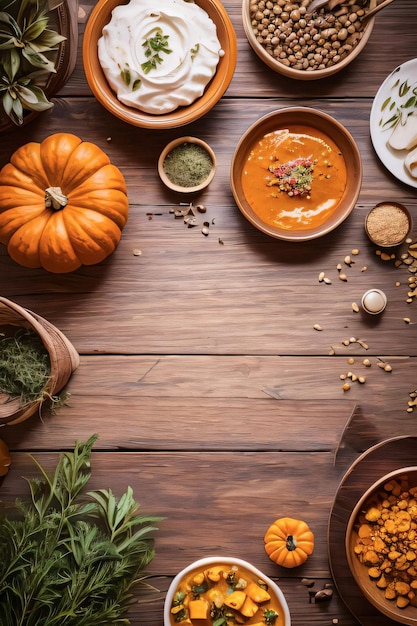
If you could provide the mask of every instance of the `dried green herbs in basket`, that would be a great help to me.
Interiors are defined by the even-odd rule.
[[[21,328],[12,336],[0,335],[0,392],[13,397],[19,397],[22,405],[37,401],[43,397],[46,384],[50,375],[50,362],[48,353],[39,335],[28,329]]]

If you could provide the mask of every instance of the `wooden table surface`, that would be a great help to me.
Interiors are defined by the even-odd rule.
[[[156,556],[147,571],[158,590],[145,605],[148,593],[140,589],[129,613],[132,625],[162,626],[164,592],[176,572],[197,558],[218,553],[248,560],[278,581],[286,596],[294,625],[380,625],[379,615],[362,609],[360,598],[349,610],[336,588],[330,603],[311,603],[303,578],[313,579],[317,591],[332,580],[328,554],[328,522],[333,503],[344,474],[361,453],[393,436],[417,434],[417,412],[407,413],[409,393],[417,388],[417,302],[407,303],[408,270],[381,260],[364,234],[364,217],[373,204],[388,199],[403,202],[414,216],[417,237],[417,190],[396,180],[379,161],[370,142],[369,114],[377,89],[392,69],[417,55],[417,6],[414,0],[397,0],[377,15],[373,34],[360,58],[341,73],[323,81],[292,81],[272,72],[254,55],[243,32],[240,0],[224,1],[238,37],[238,57],[235,75],[224,97],[205,118],[179,129],[155,131],[131,127],[106,112],[91,95],[82,69],[81,46],[84,26],[95,0],[81,0],[79,7],[79,53],[75,72],[55,99],[55,107],[26,126],[0,139],[0,166],[4,165],[17,147],[30,140],[39,141],[51,133],[66,130],[98,144],[126,176],[131,212],[118,249],[104,263],[61,276],[17,266],[0,246],[0,294],[48,319],[65,333],[80,353],[81,363],[68,384],[69,403],[52,416],[47,412],[0,432],[12,451],[12,468],[0,487],[3,501],[26,493],[23,478],[35,472],[29,451],[48,467],[55,465],[59,453],[96,432],[100,435],[93,452],[91,488],[110,488],[119,495],[131,484],[144,512],[165,517],[156,536]],[[310,243],[294,244],[278,241],[258,232],[239,214],[229,186],[229,167],[236,144],[249,125],[268,112],[291,105],[305,105],[327,112],[344,124],[355,138],[363,159],[364,173],[360,197],[350,218],[330,235]],[[155,168],[159,154],[167,142],[186,133],[208,141],[216,153],[218,168],[214,181],[197,199],[207,205],[209,236],[173,217],[171,209],[187,199],[170,193],[161,185]],[[270,562],[263,549],[263,532],[281,515],[305,519],[315,532],[316,550],[304,566],[287,571]],[[352,311],[352,306],[370,286],[384,289],[388,298],[387,310],[377,320]],[[346,267],[347,283],[337,279],[337,266],[355,248],[360,251],[352,267]],[[340,375],[350,370],[368,379],[344,393]],[[331,286],[317,281],[322,270],[333,280]],[[367,343],[367,350],[356,343],[342,344],[352,336]],[[380,359],[392,364],[390,374],[377,366]],[[361,365],[364,358],[371,360],[370,369]],[[340,534],[340,558],[345,547]],[[384,458],[376,460],[384,471]]]

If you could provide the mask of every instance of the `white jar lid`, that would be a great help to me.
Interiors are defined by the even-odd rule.
[[[365,311],[370,314],[376,315],[381,313],[385,309],[387,302],[387,298],[384,292],[378,289],[371,289],[363,294],[362,299],[362,306]]]

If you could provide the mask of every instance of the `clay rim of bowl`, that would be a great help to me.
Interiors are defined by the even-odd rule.
[[[411,231],[413,223],[411,214],[409,210],[402,204],[395,201],[387,200],[379,203],[374,206],[368,213],[365,219],[365,231],[368,237],[373,244],[381,248],[394,248],[399,246],[404,243]],[[368,219],[371,213],[375,210],[384,205],[394,206],[400,209],[407,217],[409,226],[406,235],[399,241],[397,243],[389,244],[380,243],[371,236],[368,230]]]
[[[163,183],[171,190],[182,193],[194,193],[202,190],[210,184],[214,177],[216,169],[216,157],[214,152],[210,146],[204,141],[198,138],[189,136],[185,136],[176,139],[168,143],[160,154],[158,161],[158,173]],[[165,173],[163,166],[166,156],[176,147],[185,143],[192,143],[201,146],[210,156],[212,163],[211,171],[204,181],[198,185],[191,187],[184,187],[173,183]]]
[[[253,50],[264,63],[271,69],[288,77],[299,80],[314,80],[328,77],[338,72],[343,69],[348,65],[358,56],[365,46],[368,41],[373,29],[375,17],[371,17],[367,22],[364,29],[364,33],[360,41],[353,51],[346,56],[338,63],[325,69],[308,71],[295,69],[287,66],[280,62],[275,60],[257,40],[252,30],[250,14],[249,8],[250,4],[250,0],[242,0],[242,18],[245,34],[248,41]],[[377,0],[370,0],[370,9],[377,5]]]
[[[247,570],[259,578],[264,580],[273,591],[277,598],[282,608],[284,619],[284,626],[291,626],[291,618],[288,605],[284,595],[279,586],[260,570],[248,562],[239,558],[214,556],[212,557],[206,557],[195,561],[184,568],[175,576],[170,585],[166,594],[164,605],[164,626],[171,626],[170,614],[171,604],[176,590],[183,577],[195,569],[202,567],[207,567],[215,564],[236,565]]]
[[[417,484],[417,466],[410,466],[395,470],[383,476],[371,485],[357,502],[349,517],[346,530],[345,539],[345,551],[350,571],[357,585],[367,600],[377,609],[383,614],[397,622],[411,626],[417,626],[417,607],[408,606],[404,609],[397,608],[395,602],[390,600],[385,599],[383,591],[377,588],[376,582],[371,580],[368,575],[366,566],[361,563],[353,553],[353,541],[357,535],[354,526],[358,515],[368,501],[372,501],[372,496],[387,482],[395,477],[411,473],[416,475],[413,483]],[[407,615],[410,609],[415,612],[415,617]]]
[[[238,143],[232,158],[230,173],[230,183],[235,201],[243,215],[257,228],[268,235],[278,239],[295,242],[302,242],[321,237],[331,232],[345,220],[353,210],[361,189],[363,168],[360,152],[351,134],[340,122],[326,113],[309,107],[287,107],[270,112],[253,123],[242,136]],[[349,181],[337,208],[325,223],[312,229],[288,230],[276,228],[263,222],[245,199],[241,183],[241,173],[248,153],[253,145],[267,133],[288,126],[301,126],[320,129],[332,138],[344,155]],[[337,209],[346,202],[346,208],[342,211]],[[350,168],[346,158],[349,157]]]
[[[162,115],[154,115],[124,105],[118,99],[108,83],[99,61],[97,43],[104,27],[110,20],[112,11],[117,5],[128,4],[128,0],[98,0],[97,4],[93,7],[86,24],[83,40],[82,52],[83,66],[89,87],[100,104],[119,119],[134,126],[151,129],[155,128],[159,129],[174,128],[188,124],[202,117],[219,101],[230,84],[235,70],[237,57],[237,40],[235,31],[227,11],[219,0],[196,0],[197,5],[203,8],[216,25],[217,33],[224,55],[220,57],[215,74],[207,85],[203,94],[188,106],[180,107],[170,113]]]

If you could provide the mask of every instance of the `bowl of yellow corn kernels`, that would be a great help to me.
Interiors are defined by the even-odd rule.
[[[249,563],[237,558],[215,556],[200,559],[187,566],[173,579],[166,596],[164,608],[164,626],[199,625],[197,624],[213,625],[217,623],[243,623],[248,626],[257,624],[290,626],[291,621],[288,606],[281,590],[274,582]]]
[[[408,467],[399,469],[382,477],[367,490],[356,504],[349,518],[346,535],[346,554],[350,570],[357,584],[369,602],[382,613],[394,621],[409,625],[417,625],[417,467]]]

